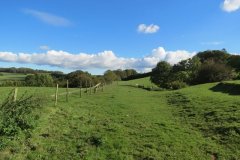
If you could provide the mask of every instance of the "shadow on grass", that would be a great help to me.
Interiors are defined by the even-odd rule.
[[[131,87],[134,88],[138,88],[143,89],[149,91],[162,91],[165,89],[153,87],[146,87],[143,85],[135,85],[125,84],[121,84],[121,86]]]
[[[231,95],[240,95],[240,84],[229,83],[225,83],[221,82],[219,83],[215,86],[209,89],[212,91],[216,92],[220,92],[225,93]]]

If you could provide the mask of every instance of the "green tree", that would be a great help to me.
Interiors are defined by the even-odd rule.
[[[53,86],[53,78],[48,74],[43,74],[37,73],[39,74],[29,75],[25,77],[25,82],[27,86],[33,86],[44,87],[48,87]]]
[[[156,67],[152,69],[152,74],[151,72],[150,80],[155,84],[162,88],[168,88],[168,85],[170,77],[172,67],[168,62],[162,61],[158,63]]]
[[[80,85],[81,82],[82,87],[89,87],[90,83],[93,83],[92,76],[90,73],[81,71],[82,70],[79,70],[72,72],[66,75],[66,78],[69,82],[69,87],[79,87]]]
[[[235,70],[239,72],[240,70],[240,55],[231,55],[228,59],[228,60],[227,64],[235,69],[237,69]]]
[[[217,63],[222,63],[226,64],[227,62],[228,57],[230,56],[225,49],[221,50],[209,50],[201,52],[200,52],[195,56],[201,59],[199,60],[203,63],[207,61],[211,60]]]
[[[195,81],[197,84],[202,83],[217,82],[225,80],[229,80],[233,78],[234,73],[232,69],[226,65],[221,63],[216,63],[212,61],[205,61],[207,62],[203,63],[198,72],[198,74]]]
[[[176,79],[174,80],[177,80],[185,82],[189,84],[193,83],[192,82],[196,77],[201,66],[201,63],[199,58],[198,57],[194,57],[186,60],[181,61],[177,64],[173,66],[172,73],[173,71],[173,75],[172,77]]]
[[[111,70],[107,70],[104,74],[104,78],[107,84],[108,83],[112,83],[114,81],[118,80],[118,78],[116,74],[112,71]]]

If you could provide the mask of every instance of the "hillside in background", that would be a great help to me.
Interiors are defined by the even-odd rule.
[[[15,81],[13,80],[18,81],[23,81],[27,75],[28,74],[18,73],[14,73],[0,72],[0,81],[6,81],[10,80]]]

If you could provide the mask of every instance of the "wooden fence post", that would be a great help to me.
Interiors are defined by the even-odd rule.
[[[55,98],[55,106],[57,106],[58,96],[58,83],[56,87]]]
[[[17,86],[14,90],[13,101],[16,102],[17,98],[18,89]]]
[[[68,102],[69,96],[69,81],[67,79],[67,83],[66,94],[66,102]]]
[[[90,96],[92,93],[92,82],[90,82]]]
[[[85,84],[86,90],[86,95],[88,92],[88,84],[87,80]]]
[[[102,84],[102,93],[104,90],[104,84]]]
[[[80,99],[82,96],[82,82],[80,82]]]
[[[97,93],[98,86],[94,88],[94,93]]]

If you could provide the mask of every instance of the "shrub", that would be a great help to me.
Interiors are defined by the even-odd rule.
[[[33,74],[35,75],[30,75],[26,76],[25,80],[26,84],[26,85],[31,86],[45,87],[49,87],[53,86],[53,79],[51,75],[47,74]]]
[[[176,81],[185,82],[189,82],[190,80],[189,81],[190,77],[190,76],[188,72],[186,71],[180,71],[172,74],[171,74],[170,78],[171,76],[171,81]]]
[[[3,135],[9,136],[13,136],[17,134],[21,131],[27,131],[35,126],[37,117],[39,116],[37,114],[33,112],[35,108],[39,107],[43,101],[38,97],[30,96],[26,96],[26,93],[16,101],[13,100],[13,93],[15,92],[11,92],[4,102],[0,105],[0,134]]]
[[[169,88],[170,88],[175,90],[187,87],[187,84],[185,83],[186,82],[178,81],[179,80],[171,82],[169,84]]]
[[[233,70],[229,67],[224,64],[218,63],[216,63],[212,61],[207,61],[209,62],[204,63],[200,68],[197,76],[195,81],[196,81],[197,85],[198,83],[202,83],[217,82],[225,80],[229,80],[233,78],[234,74]]]

